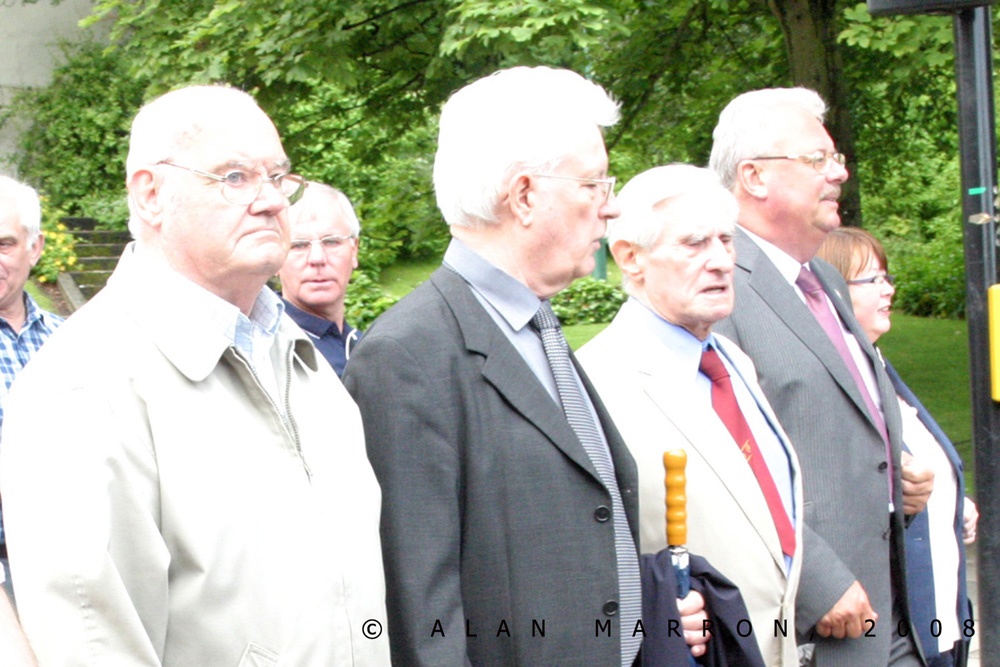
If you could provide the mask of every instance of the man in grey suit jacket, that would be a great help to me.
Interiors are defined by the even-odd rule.
[[[907,613],[903,545],[903,491],[926,499],[929,493],[928,469],[915,466],[905,471],[908,486],[904,489],[900,459],[900,418],[893,390],[866,337],[860,331],[847,298],[847,287],[835,269],[813,257],[828,232],[840,225],[837,199],[849,173],[822,123],[826,106],[815,92],[800,88],[756,91],[739,96],[724,109],[715,130],[711,166],[739,200],[740,211],[735,280],[736,306],[730,318],[719,323],[715,329],[733,339],[754,361],[762,387],[796,448],[802,470],[807,530],[797,608],[797,626],[817,665],[922,665]],[[833,308],[845,351],[857,369],[858,380],[806,302],[806,296],[796,283],[804,266],[811,269],[823,287],[824,308]]]
[[[608,219],[617,215],[601,128],[617,121],[617,104],[598,86],[567,70],[517,67],[480,80],[455,93],[443,108],[434,174],[438,204],[454,235],[440,270],[376,321],[351,357],[343,380],[361,407],[371,462],[383,490],[382,534],[387,583],[390,644],[394,663],[408,666],[633,665],[642,639],[637,556],[637,474],[635,464],[585,375],[577,368],[571,374],[586,398],[584,411],[600,441],[598,449],[586,448],[559,403],[565,384],[557,380],[532,320],[553,295],[590,270]],[[689,621],[698,619],[699,597],[688,600]]]

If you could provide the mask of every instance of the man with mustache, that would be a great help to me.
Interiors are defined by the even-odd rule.
[[[736,97],[722,112],[715,130],[710,164],[738,200],[740,232],[736,235],[735,307],[730,317],[718,323],[715,330],[729,337],[753,359],[763,389],[795,447],[802,469],[805,526],[802,571],[796,609],[801,651],[819,665],[922,665],[907,612],[903,547],[904,493],[918,510],[926,503],[933,477],[928,468],[914,464],[904,470],[900,458],[901,431],[899,410],[891,384],[853,314],[846,285],[836,269],[813,257],[828,233],[840,225],[838,203],[841,187],[848,177],[844,158],[823,126],[826,103],[812,90],[799,88],[757,90]]]

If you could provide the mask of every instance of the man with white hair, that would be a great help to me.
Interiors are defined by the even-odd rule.
[[[736,236],[735,305],[732,315],[715,326],[753,359],[762,388],[794,444],[801,464],[805,503],[802,514],[807,527],[796,617],[804,655],[810,653],[818,666],[922,665],[907,612],[903,533],[904,493],[914,508],[923,507],[929,496],[933,473],[919,462],[901,463],[901,421],[895,391],[875,351],[854,317],[846,284],[838,271],[814,256],[829,232],[840,225],[838,198],[848,175],[844,159],[822,123],[827,106],[816,92],[804,88],[755,90],[738,96],[722,110],[715,130],[710,165],[739,203],[739,230]]]
[[[633,665],[642,639],[639,569],[636,548],[638,478],[634,462],[590,383],[574,362],[547,300],[591,270],[608,219],[618,215],[601,128],[617,121],[618,105],[598,86],[567,70],[521,67],[494,73],[454,93],[442,110],[434,176],[438,205],[453,235],[441,269],[377,320],[353,353],[344,381],[362,409],[370,458],[383,490],[382,530],[393,662],[408,666]],[[694,594],[682,611],[696,612],[701,597]]]
[[[14,380],[28,361],[62,322],[63,318],[41,309],[24,288],[31,270],[40,259],[44,246],[44,237],[41,231],[41,210],[38,194],[33,188],[5,176],[0,176],[0,377],[0,423],[2,425],[7,394]],[[6,540],[0,513],[0,562],[3,568],[3,583],[7,593],[11,592]]]
[[[12,571],[24,628],[41,665],[389,665],[388,644],[380,629],[385,620],[384,587],[378,533],[380,492],[364,451],[362,425],[356,406],[304,333],[283,314],[281,300],[264,285],[283,264],[289,241],[285,209],[299,197],[304,181],[293,174],[273,123],[248,94],[222,86],[194,86],[167,93],[143,107],[133,122],[126,177],[133,237],[106,288],[74,315],[28,366],[11,393],[0,461],[0,480],[7,506]]]
[[[317,348],[338,374],[342,375],[350,354],[361,333],[345,321],[345,295],[353,270],[357,268],[360,224],[351,202],[342,191],[325,184],[310,182],[300,201],[289,210],[290,248],[287,259],[278,274],[287,313],[312,339]]]
[[[651,169],[630,180],[618,197],[621,215],[609,223],[609,247],[621,272],[628,299],[611,324],[581,349],[578,355],[636,460],[639,471],[640,543],[642,553],[655,553],[666,547],[665,531],[663,453],[674,448],[687,451],[688,547],[708,560],[739,587],[750,616],[745,630],[752,632],[767,665],[797,665],[794,606],[802,558],[802,493],[796,456],[757,382],[753,364],[732,342],[712,332],[714,323],[728,316],[733,306],[734,236],[738,204],[712,171],[687,165],[671,165]],[[712,375],[708,358],[727,373],[728,396],[736,398],[739,415],[719,414],[720,388]],[[750,432],[733,432],[733,417]]]

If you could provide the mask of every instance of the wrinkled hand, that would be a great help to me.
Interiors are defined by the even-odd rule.
[[[964,544],[969,545],[973,543],[976,539],[976,532],[979,515],[976,505],[970,498],[965,497],[964,501],[963,516],[963,540]]]
[[[820,620],[816,625],[816,631],[820,636],[841,639],[846,637],[855,638],[859,637],[870,628],[869,619],[877,621],[878,615],[871,606],[867,594],[859,582],[855,580],[834,606]]]
[[[710,632],[705,631],[705,621],[709,618],[705,609],[705,601],[701,594],[696,591],[691,591],[685,598],[676,600],[681,619],[681,623],[684,633],[685,642],[689,645],[692,656],[697,657],[704,655],[707,650],[707,643],[711,636]]]
[[[924,510],[933,489],[934,472],[931,468],[919,459],[904,451],[901,458],[902,493],[903,497],[904,511],[905,515],[914,515]]]

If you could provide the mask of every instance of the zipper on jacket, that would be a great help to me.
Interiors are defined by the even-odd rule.
[[[302,451],[299,434],[296,423],[290,409],[290,389],[292,372],[291,367],[291,362],[294,352],[294,348],[290,346],[286,362],[286,385],[285,400],[286,412],[283,414],[271,395],[264,387],[254,367],[234,345],[229,348],[240,361],[245,365],[259,390],[267,399],[273,410],[279,417],[286,430],[292,437],[295,448],[301,463],[311,483],[313,475]]]

